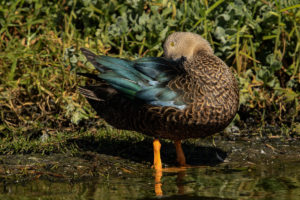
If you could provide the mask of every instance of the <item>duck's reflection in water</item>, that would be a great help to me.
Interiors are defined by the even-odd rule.
[[[162,190],[162,186],[161,179],[163,174],[162,170],[156,170],[155,173],[155,192],[156,196],[162,196],[163,194]]]
[[[162,199],[167,200],[171,199],[174,200],[233,200],[230,198],[215,197],[199,196],[195,196],[192,194],[187,194],[189,193],[188,188],[185,188],[185,183],[186,183],[184,179],[187,173],[190,173],[186,171],[191,168],[200,168],[198,167],[192,167],[188,166],[190,167],[181,167],[175,168],[177,167],[167,168],[163,168],[163,169],[159,171],[159,170],[155,171],[154,175],[155,179],[155,186],[154,184],[155,193],[156,197],[150,198],[141,198],[144,200]],[[165,196],[164,197],[162,188],[163,184],[161,180],[164,173],[165,175],[168,173],[176,173],[177,175],[176,181],[177,190],[177,194],[173,194]],[[186,189],[187,191],[184,190]]]
[[[154,186],[156,196],[163,196],[162,185],[161,179],[163,175],[163,173],[177,173],[176,183],[178,190],[178,194],[184,194],[184,188],[183,179],[186,174],[187,167],[180,167],[178,168],[174,167],[172,168],[165,168],[161,170],[156,170],[154,175],[155,177],[155,188]]]

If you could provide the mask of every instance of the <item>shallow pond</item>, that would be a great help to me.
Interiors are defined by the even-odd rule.
[[[33,180],[29,182],[1,184],[1,190],[0,199],[37,199],[41,200],[46,199],[80,199],[84,200],[99,199],[107,200],[124,199],[163,199],[281,199],[300,199],[300,161],[285,163],[274,163],[263,166],[257,166],[249,165],[245,167],[235,167],[230,164],[222,164],[216,167],[197,167],[185,169],[173,168],[168,168],[162,174],[156,173],[150,169],[142,169],[137,173],[124,168],[120,170],[118,175],[93,178],[84,181],[74,182],[65,181],[61,182],[55,182],[43,179]]]
[[[148,143],[135,144],[138,150],[149,145],[149,151],[140,152],[136,151],[132,152],[132,147],[126,152],[123,147],[123,154],[108,153],[101,149],[97,152],[84,152],[80,155],[72,156],[63,154],[41,155],[22,155],[0,156],[0,199],[11,200],[37,199],[42,200],[56,199],[105,200],[132,199],[261,199],[300,199],[300,155],[299,140],[291,142],[271,141],[267,140],[258,142],[252,141],[221,141],[215,141],[218,148],[211,146],[207,147],[207,142],[190,144],[186,143],[183,147],[187,155],[187,161],[193,165],[189,168],[183,168],[169,167],[175,165],[172,161],[174,157],[173,146],[165,142],[162,154],[163,160],[166,164],[163,173],[156,172],[150,168],[151,160],[146,155],[150,155],[151,147]],[[141,153],[141,158],[128,158]]]

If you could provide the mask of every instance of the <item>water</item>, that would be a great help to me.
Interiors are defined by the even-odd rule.
[[[53,199],[57,200],[61,199],[97,200],[140,199],[240,199],[295,199],[300,199],[300,161],[280,161],[275,159],[273,162],[260,165],[252,163],[247,163],[242,165],[233,163],[223,163],[213,167],[203,166],[184,169],[174,168],[167,168],[162,174],[156,173],[152,170],[148,168],[137,171],[131,171],[123,168],[118,175],[112,176],[107,175],[78,182],[54,182],[39,179],[29,182],[9,184],[0,183],[0,199],[11,200],[48,200]]]

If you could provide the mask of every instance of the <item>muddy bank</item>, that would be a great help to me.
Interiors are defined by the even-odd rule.
[[[148,138],[142,141],[132,143],[129,141],[119,141],[116,143],[112,138],[107,141],[102,141],[105,145],[101,145],[93,151],[92,147],[96,144],[90,145],[83,141],[69,141],[77,144],[83,151],[74,155],[68,154],[55,154],[43,155],[39,154],[11,155],[0,155],[0,181],[3,183],[9,183],[24,182],[36,179],[46,179],[52,181],[79,181],[89,179],[93,177],[99,177],[104,179],[107,177],[117,177],[136,176],[143,172],[144,169],[148,170],[151,166],[152,160],[152,146],[151,139]],[[184,142],[183,146],[187,159],[187,163],[193,167],[204,166],[221,166],[230,169],[254,169],[258,167],[276,166],[280,168],[280,163],[295,162],[300,162],[300,143],[298,139],[283,140],[280,138],[249,138],[237,137],[224,139],[220,137],[215,137],[214,142],[210,139],[202,140],[189,140]],[[165,166],[163,167],[171,167],[176,166],[175,159],[175,150],[172,143],[168,141],[162,141],[162,160]]]

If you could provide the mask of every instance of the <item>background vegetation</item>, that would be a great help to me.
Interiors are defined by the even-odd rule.
[[[300,5],[298,0],[246,0],[183,1],[117,0],[76,0],[64,1],[21,0],[7,1],[0,1],[0,138],[0,153],[7,153],[41,151],[63,151],[68,140],[98,134],[102,135],[112,134],[116,137],[122,137],[99,119],[84,99],[76,90],[76,85],[84,85],[87,80],[76,76],[76,72],[92,71],[93,67],[84,64],[84,59],[78,51],[79,47],[87,47],[98,53],[130,58],[146,56],[161,56],[163,52],[162,44],[167,35],[174,31],[189,31],[199,33],[211,43],[217,55],[222,58],[235,73],[240,83],[240,110],[234,123],[242,129],[253,126],[261,128],[260,134],[276,135],[292,137],[299,136],[300,122],[299,114],[300,62]]]

